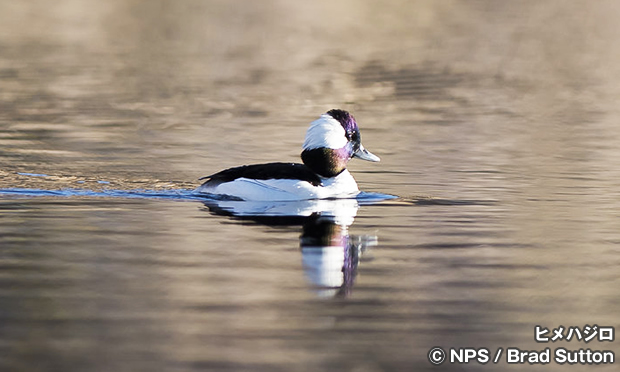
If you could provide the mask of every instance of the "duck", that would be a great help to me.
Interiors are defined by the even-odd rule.
[[[200,178],[203,182],[195,191],[202,194],[235,200],[258,201],[293,201],[319,199],[355,198],[360,192],[355,180],[346,167],[352,157],[372,162],[379,162],[380,158],[365,149],[361,142],[360,130],[354,117],[348,111],[340,109],[331,109],[312,122],[306,132],[301,154],[302,163],[276,162],[272,163],[245,165],[231,168]]]

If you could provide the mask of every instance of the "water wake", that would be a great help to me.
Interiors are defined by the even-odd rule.
[[[82,197],[105,198],[127,198],[150,199],[194,200],[200,201],[211,200],[227,200],[220,196],[196,192],[194,189],[164,189],[160,190],[138,189],[131,190],[107,189],[97,191],[84,189],[69,189],[52,190],[21,188],[5,188],[0,190],[0,195],[10,195],[26,197]],[[385,194],[370,192],[362,192],[356,196],[356,200],[362,204],[368,204],[397,198],[396,196]]]

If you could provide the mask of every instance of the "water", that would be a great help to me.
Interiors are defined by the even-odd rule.
[[[116,1],[96,3],[63,0],[50,7],[46,1],[0,3],[0,371],[360,371],[565,369],[553,362],[543,367],[500,363],[431,366],[426,354],[434,346],[537,349],[564,347],[619,351],[616,341],[535,343],[534,327],[617,326],[620,249],[620,132],[617,4],[610,2],[549,2],[317,1],[308,3],[219,1]],[[229,166],[272,161],[297,161],[307,124],[321,113],[336,107],[351,110],[360,124],[365,147],[382,158],[381,164],[352,161],[349,168],[366,196],[358,200],[287,206],[248,205],[206,199],[193,193],[199,178]]]

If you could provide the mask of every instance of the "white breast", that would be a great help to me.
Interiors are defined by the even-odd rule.
[[[325,147],[323,148],[339,149],[345,146],[348,142],[345,135],[346,134],[344,129],[340,123],[328,114],[322,114],[320,118],[312,122],[306,133],[305,140],[303,146],[303,150]]]

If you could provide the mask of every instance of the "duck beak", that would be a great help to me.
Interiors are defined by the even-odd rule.
[[[379,162],[380,158],[367,150],[360,144],[360,146],[358,150],[352,156],[363,160],[374,162]]]

